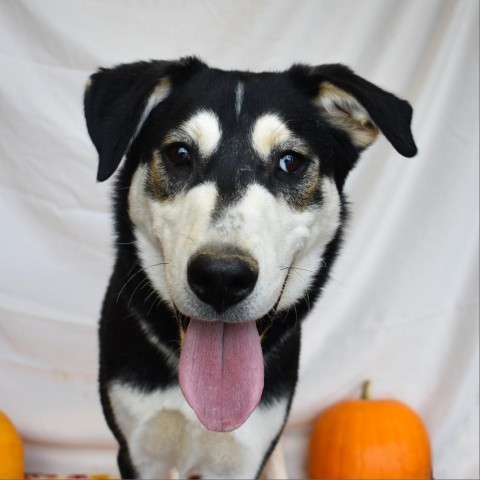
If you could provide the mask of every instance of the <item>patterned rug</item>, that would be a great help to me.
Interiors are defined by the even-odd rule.
[[[103,480],[118,480],[119,477],[115,477],[108,474],[71,474],[65,475],[43,474],[39,474],[25,473],[25,480],[40,480],[63,479],[80,479]]]

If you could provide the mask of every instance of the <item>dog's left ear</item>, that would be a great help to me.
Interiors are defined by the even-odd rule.
[[[382,89],[358,76],[347,67],[340,64],[327,64],[315,67],[296,65],[289,70],[294,80],[310,97],[325,120],[332,125],[348,134],[353,144],[361,151],[368,146],[375,140],[379,129],[400,154],[406,157],[412,157],[418,152],[411,131],[412,109],[409,103]]]

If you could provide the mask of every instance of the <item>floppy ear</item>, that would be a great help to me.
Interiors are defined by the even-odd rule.
[[[413,111],[409,103],[378,87],[357,75],[346,66],[339,64],[328,64],[315,67],[296,65],[292,69],[295,81],[300,82],[301,87],[306,88],[314,103],[318,108],[323,118],[332,125],[346,132],[355,146],[360,150],[369,146],[375,140],[379,129],[400,154],[406,157],[412,157],[418,152],[410,128]]]
[[[99,154],[99,164],[97,176],[97,181],[104,181],[112,175],[129,149],[152,110],[169,95],[172,87],[178,77],[186,74],[203,64],[195,58],[191,57],[176,62],[162,61],[139,62],[119,65],[113,68],[107,69],[103,68],[91,76],[87,84],[84,99],[84,108],[88,132]]]

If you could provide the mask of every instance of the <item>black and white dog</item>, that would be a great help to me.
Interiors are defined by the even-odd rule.
[[[104,302],[100,326],[100,390],[106,419],[120,445],[118,460],[122,477],[166,478],[173,467],[180,478],[249,478],[285,476],[275,450],[287,418],[297,380],[301,323],[323,287],[340,246],[347,209],[342,186],[362,151],[371,144],[380,130],[399,153],[410,158],[417,151],[410,129],[412,110],[408,103],[362,79],[345,66],[335,64],[313,67],[297,65],[282,73],[254,73],[213,69],[193,57],[176,61],[139,62],[100,70],[91,77],[85,93],[85,112],[88,131],[99,154],[98,181],[108,180],[125,157],[113,190],[117,257]]]

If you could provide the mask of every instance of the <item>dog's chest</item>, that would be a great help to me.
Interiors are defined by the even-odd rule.
[[[223,433],[209,431],[200,423],[187,403],[178,387],[146,393],[130,386],[116,383],[109,387],[109,397],[116,422],[126,440],[137,470],[141,478],[164,478],[171,468],[176,468],[181,479],[194,475],[211,478],[254,478],[270,446],[272,440],[279,431],[286,415],[287,401],[281,401],[270,407],[257,408],[246,423],[233,432]]]

